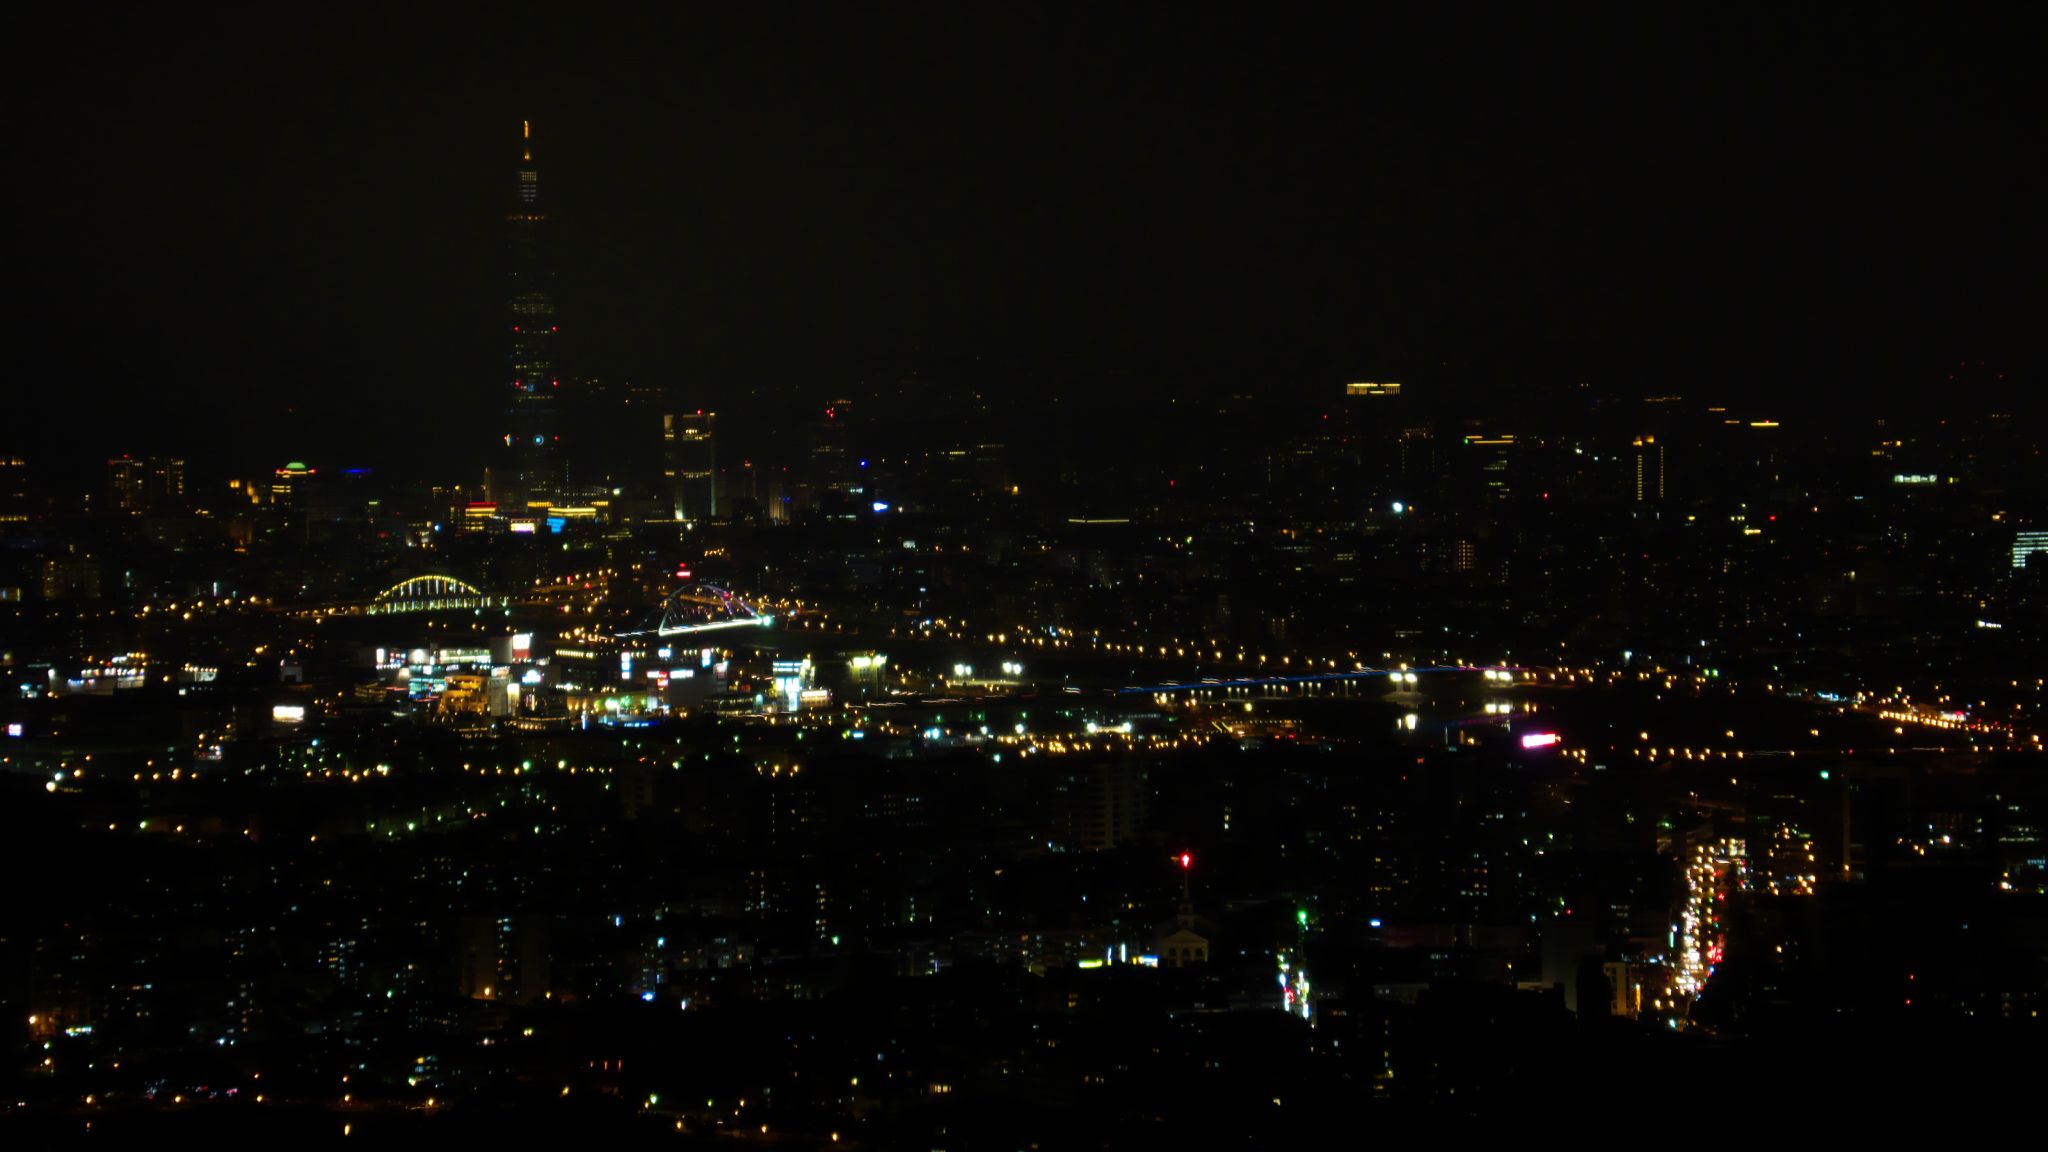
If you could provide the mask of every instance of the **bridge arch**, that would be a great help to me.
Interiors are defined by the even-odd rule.
[[[664,597],[654,627],[622,633],[621,637],[650,636],[665,638],[744,627],[766,627],[773,624],[775,618],[760,612],[730,591],[709,583],[691,582],[674,588]]]
[[[385,614],[483,607],[488,599],[479,588],[455,577],[437,574],[410,577],[377,594],[367,610],[375,614]]]

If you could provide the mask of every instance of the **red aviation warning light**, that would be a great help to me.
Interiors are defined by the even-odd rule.
[[[1191,854],[1184,852],[1178,856],[1178,863],[1183,870],[1191,868],[1192,859]]]

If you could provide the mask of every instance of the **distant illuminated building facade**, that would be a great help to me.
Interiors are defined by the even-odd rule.
[[[185,461],[177,458],[151,458],[148,463],[147,495],[153,504],[174,505],[182,502],[185,494]]]
[[[139,512],[144,506],[146,469],[143,461],[124,456],[107,461],[107,491],[110,507],[118,511]]]
[[[851,441],[853,401],[838,398],[827,405],[820,419],[812,424],[810,448],[812,482],[817,496],[822,498],[829,494],[845,495],[857,487],[856,474],[858,470]]]
[[[1516,443],[1516,436],[1475,432],[1462,436],[1464,452],[1462,479],[1470,490],[1468,496],[1500,501],[1510,500],[1513,494],[1512,465]]]
[[[182,502],[185,492],[184,459],[157,457],[139,459],[123,456],[107,461],[107,488],[110,506],[116,510],[134,513],[172,507]]]
[[[552,276],[544,248],[546,218],[539,200],[538,173],[532,155],[530,123],[524,122],[514,201],[507,218],[512,240],[507,326],[509,393],[498,459],[491,475],[491,495],[501,515],[518,518],[530,507],[548,505],[558,498],[564,483],[559,425],[560,379],[555,343],[558,335]]]
[[[80,554],[74,550],[44,559],[41,570],[41,589],[44,600],[98,600],[101,594],[101,575],[99,563],[90,554]]]
[[[275,478],[272,483],[270,503],[280,508],[289,510],[296,508],[303,494],[305,487],[317,471],[300,461],[293,461],[275,471]]]
[[[0,523],[29,520],[31,504],[29,492],[27,463],[23,458],[11,456],[0,456]]]
[[[665,414],[663,418],[664,472],[672,502],[674,519],[681,521],[700,521],[714,518],[718,513],[715,453],[715,413],[700,411]]]
[[[2048,531],[2028,530],[2016,533],[2012,554],[2012,566],[2017,569],[2026,567],[2031,556],[2037,552],[2048,552]]]
[[[1634,500],[1639,503],[1661,501],[1665,498],[1666,476],[1666,448],[1654,435],[1637,436],[1633,442],[1634,486]]]

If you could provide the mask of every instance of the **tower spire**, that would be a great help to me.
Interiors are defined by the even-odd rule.
[[[533,164],[533,151],[531,143],[531,121],[521,120],[521,165],[518,171],[517,202],[517,212],[532,213],[538,205],[538,174]]]

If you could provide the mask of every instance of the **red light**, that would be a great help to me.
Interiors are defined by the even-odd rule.
[[[1190,868],[1192,859],[1191,854],[1185,852],[1180,855],[1179,860],[1180,866],[1184,869]]]

